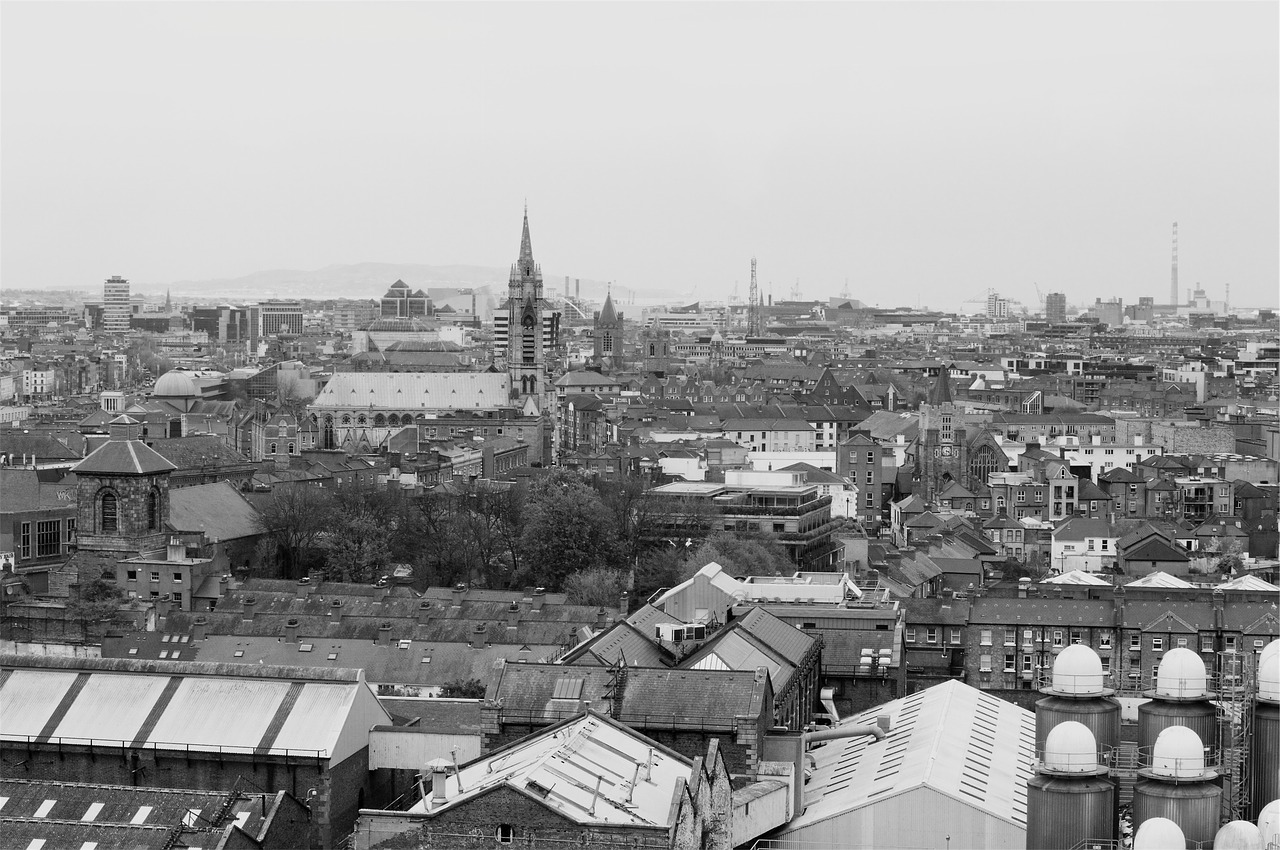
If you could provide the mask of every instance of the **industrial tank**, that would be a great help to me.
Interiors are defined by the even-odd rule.
[[[1100,658],[1091,648],[1083,645],[1072,645],[1064,649],[1054,660],[1051,685],[1040,690],[1046,697],[1036,702],[1036,751],[1043,751],[1049,731],[1062,722],[1073,721],[1081,723],[1089,729],[1097,743],[1105,752],[1118,746],[1120,737],[1120,705],[1112,695],[1115,691],[1104,686],[1105,679]]]
[[[1204,662],[1189,649],[1175,648],[1162,658],[1157,675],[1155,688],[1143,693],[1150,700],[1139,706],[1138,743],[1143,752],[1149,752],[1162,732],[1168,727],[1183,726],[1192,730],[1202,741],[1212,743],[1217,740],[1217,711],[1211,700],[1215,696],[1208,688],[1208,679]]]
[[[1133,796],[1133,818],[1135,823],[1141,823],[1155,817],[1169,818],[1180,826],[1187,840],[1203,843],[1211,842],[1218,830],[1222,792],[1216,773],[1207,769],[1201,739],[1190,729],[1175,726],[1167,728],[1161,733],[1152,750],[1149,766],[1140,769]]]
[[[1043,753],[1035,774],[1027,782],[1027,850],[1069,850],[1087,841],[1114,841],[1116,837],[1116,788],[1107,775],[1106,767],[1099,763],[1096,739],[1088,727],[1078,721],[1064,721],[1049,731]]]
[[[1280,846],[1280,800],[1272,800],[1263,807],[1259,815],[1257,822],[1265,847]]]
[[[1280,746],[1280,639],[1272,642],[1260,653],[1257,677],[1258,690],[1253,719],[1253,734],[1251,748],[1251,762],[1253,781],[1251,797],[1251,814],[1257,817],[1266,804],[1280,797]]]
[[[1221,827],[1216,834],[1213,843],[1213,850],[1264,850],[1261,833],[1256,825],[1247,821],[1231,821]]]
[[[1181,829],[1175,822],[1163,817],[1155,817],[1142,822],[1136,831],[1133,842],[1133,850],[1174,850],[1174,848],[1186,848],[1187,839]]]

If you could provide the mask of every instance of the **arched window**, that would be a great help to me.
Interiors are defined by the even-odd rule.
[[[400,424],[400,420],[398,415],[393,413],[387,417],[387,425],[392,427],[396,427]]]
[[[386,417],[380,413],[375,415],[374,420],[374,427],[384,427],[387,423]]]
[[[288,454],[293,455],[295,452],[295,443],[291,441],[288,445]]]
[[[974,454],[970,464],[970,470],[973,480],[986,483],[990,474],[996,471],[996,463],[993,451],[990,446],[983,446]]]
[[[272,442],[269,446],[269,454],[274,455],[277,453],[277,442]]]
[[[118,529],[118,510],[117,497],[112,493],[108,492],[102,496],[100,516],[101,518],[101,531],[106,532],[116,532]]]
[[[367,417],[363,414],[357,415],[357,425],[362,426],[367,425]]]
[[[349,426],[351,423],[351,419],[350,415],[343,415],[341,419],[341,424],[344,426]]]
[[[147,500],[147,507],[148,529],[155,530],[159,528],[159,518],[160,514],[159,505],[159,495],[157,489],[153,489],[148,493]]]

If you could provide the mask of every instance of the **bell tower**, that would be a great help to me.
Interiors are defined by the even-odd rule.
[[[558,314],[549,314],[543,295],[543,279],[540,267],[533,259],[528,214],[526,205],[519,256],[510,273],[507,306],[507,334],[506,357],[513,399],[535,398],[540,410],[544,405],[544,396],[547,390],[547,350],[555,347],[558,328]]]

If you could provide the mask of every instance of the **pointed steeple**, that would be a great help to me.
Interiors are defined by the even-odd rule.
[[[533,270],[533,258],[527,208],[526,203],[524,214],[521,244],[518,265],[521,272],[525,274],[531,274]]]
[[[611,297],[611,291],[607,293],[606,300],[599,315],[597,324],[602,325],[616,325],[618,320],[614,306]]]
[[[942,364],[938,378],[928,394],[927,403],[931,405],[939,405],[953,402],[949,375],[951,364]]]

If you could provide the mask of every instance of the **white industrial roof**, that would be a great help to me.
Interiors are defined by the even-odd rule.
[[[510,406],[510,382],[507,373],[468,372],[456,373],[366,373],[345,372],[334,374],[312,404],[316,409],[389,410],[430,410],[434,409],[471,410]]]
[[[1077,569],[1066,572],[1060,575],[1044,579],[1043,583],[1071,585],[1109,586],[1109,582],[1099,577]]]
[[[689,783],[692,773],[692,762],[619,724],[594,713],[586,713],[466,765],[446,779],[446,800],[436,803],[431,792],[408,811],[420,814],[434,814],[504,785],[536,798],[567,819],[586,825],[669,827],[674,793],[679,782]]]
[[[806,808],[776,838],[924,786],[1023,829],[1027,819],[1027,785],[1035,756],[1035,714],[957,681],[949,681],[869,710],[848,723],[873,725],[878,715],[890,715],[892,728],[881,741],[867,736],[834,740],[811,751],[815,769],[805,791]]]
[[[1152,573],[1126,585],[1128,587],[1176,588],[1181,589],[1193,588],[1194,585],[1162,571]]]
[[[108,746],[207,749],[244,753],[301,752],[339,761],[366,745],[368,728],[391,721],[358,671],[313,671],[289,668],[171,662],[134,662],[119,660],[67,660],[23,659],[0,680],[0,740],[41,742],[62,740],[71,743],[93,740]],[[323,675],[333,678],[340,673],[344,680],[316,681]]]
[[[1236,590],[1257,591],[1280,592],[1280,587],[1270,583],[1251,574],[1245,574],[1220,585],[1221,589],[1228,590]]]

